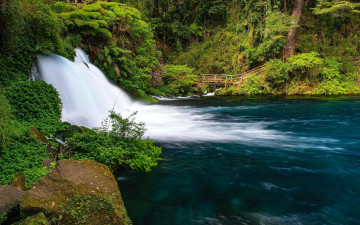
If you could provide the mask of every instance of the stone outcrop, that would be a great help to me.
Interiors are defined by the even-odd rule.
[[[17,188],[13,186],[7,185],[0,185],[0,216],[1,216],[5,213],[8,215],[16,213],[18,213],[14,211],[18,211],[18,208],[20,201],[21,198],[25,192],[20,190]]]
[[[22,210],[30,213],[43,212],[48,216],[60,218],[60,224],[74,224],[80,222],[76,220],[86,218],[86,224],[126,224],[130,221],[128,217],[115,179],[108,167],[102,164],[90,161],[68,160],[61,160],[47,175],[42,178],[29,190],[22,196],[20,205]],[[82,210],[76,209],[76,205],[81,205]]]

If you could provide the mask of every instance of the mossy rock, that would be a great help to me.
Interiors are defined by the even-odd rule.
[[[130,224],[123,201],[115,179],[108,167],[102,164],[91,161],[69,160],[64,160],[59,162],[48,174],[42,178],[28,191],[24,195],[21,199],[20,207],[22,211],[30,213],[43,212],[49,217],[60,218],[59,224],[81,224],[86,220],[86,224]],[[79,210],[76,201],[80,201],[83,206]]]
[[[87,196],[72,196],[68,201],[66,205],[62,207],[62,213],[61,218],[59,222],[62,224],[66,224],[70,225],[74,224],[128,224],[126,225],[132,224],[131,221],[127,215],[125,207],[121,206],[117,204],[115,196],[111,195],[105,196],[104,197],[91,194]]]
[[[1,217],[4,213],[8,214],[10,213],[18,207],[21,198],[25,192],[13,186],[7,185],[0,185],[0,215]]]
[[[26,179],[24,173],[20,173],[8,184],[11,186],[15,187],[20,190],[23,191],[27,191],[26,186]]]
[[[11,224],[14,225],[50,225],[50,223],[44,214],[44,213],[40,212],[42,213],[38,213],[32,216],[30,216],[18,222]]]

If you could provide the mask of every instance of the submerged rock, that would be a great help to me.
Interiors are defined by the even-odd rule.
[[[24,195],[21,199],[20,207],[23,211],[32,213],[39,212],[44,212],[48,216],[59,218],[60,224],[74,224],[78,223],[95,224],[127,224],[130,222],[115,179],[108,167],[102,164],[90,161],[68,160],[62,160],[47,175],[42,178],[28,191]]]

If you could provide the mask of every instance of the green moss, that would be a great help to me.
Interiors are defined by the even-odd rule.
[[[18,222],[13,225],[50,225],[50,223],[44,214],[45,213],[41,213],[43,212],[36,214],[28,217],[24,219],[19,222]]]
[[[63,217],[61,221],[62,224],[89,224],[91,220],[91,224],[121,224],[128,225],[132,224],[131,220],[128,218],[125,207],[116,202],[117,200],[111,195],[105,196],[103,197],[91,194],[86,196],[72,196],[66,203],[62,208],[61,213]]]

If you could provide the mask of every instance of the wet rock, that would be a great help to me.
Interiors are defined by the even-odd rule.
[[[90,161],[68,160],[62,160],[47,175],[42,178],[29,190],[24,195],[21,199],[21,209],[26,212],[46,212],[46,215],[50,215],[61,218],[61,224],[75,224],[81,222],[80,219],[86,218],[85,224],[126,224],[130,221],[127,215],[126,210],[121,195],[114,177],[108,167],[102,164]],[[78,209],[80,204],[81,211]]]
[[[23,173],[19,173],[10,183],[9,185],[13,186],[19,189],[20,190],[25,191],[27,190],[26,185],[26,179],[24,174]]]

